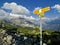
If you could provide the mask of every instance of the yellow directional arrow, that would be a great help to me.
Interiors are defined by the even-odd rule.
[[[44,17],[44,13],[50,10],[50,7],[45,7],[45,8],[34,10],[34,12],[32,13],[42,16],[40,17]]]

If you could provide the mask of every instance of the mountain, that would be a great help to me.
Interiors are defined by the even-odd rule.
[[[27,20],[24,18],[18,17],[20,18],[14,18],[8,19],[4,19],[4,21],[9,23],[13,24],[24,27],[33,27],[33,29],[36,25],[29,20]]]
[[[13,17],[15,18],[11,18],[7,19],[7,18],[3,20],[9,23],[14,23],[12,24],[18,25],[24,27],[33,27],[33,28],[40,25],[40,21],[38,20],[32,20],[24,18],[18,17],[20,18]],[[60,17],[57,18],[48,20],[49,19],[44,19],[42,23],[43,23],[43,30],[54,30],[52,31],[56,30],[60,30]]]
[[[48,29],[53,31],[54,30],[60,30],[60,17],[56,18],[58,19],[53,19],[49,21],[46,22],[46,25],[43,26],[44,31],[46,28],[48,31]]]

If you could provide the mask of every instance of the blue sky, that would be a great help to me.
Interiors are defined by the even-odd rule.
[[[31,15],[36,18],[38,18],[38,16],[37,16],[32,13],[34,9],[38,7],[43,7],[41,8],[48,6],[52,7],[58,4],[59,5],[58,8],[60,5],[60,0],[0,0],[0,9],[2,7],[5,2],[12,3],[10,2],[14,2],[18,5],[21,5],[27,8],[30,12],[29,16],[30,15]],[[45,13],[45,16],[51,18],[49,17],[54,17],[58,16],[59,17],[60,16],[60,12],[57,11],[59,11],[56,7],[50,10],[50,11]]]

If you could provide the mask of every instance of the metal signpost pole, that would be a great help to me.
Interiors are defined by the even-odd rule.
[[[42,45],[42,20],[40,16],[39,15],[40,19],[40,45]]]

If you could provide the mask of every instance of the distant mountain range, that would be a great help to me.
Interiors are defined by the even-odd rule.
[[[54,30],[59,31],[60,29],[60,17],[57,17],[59,18],[55,19],[45,22],[47,24],[43,26],[44,31],[46,29],[48,29],[53,31]]]
[[[4,21],[10,22],[23,27],[33,27],[33,28],[40,25],[39,23],[41,22],[38,20],[31,20],[19,17],[20,18],[14,18],[8,19],[4,19]],[[54,19],[49,20],[45,19],[44,21],[43,19],[43,30],[60,30],[60,17],[57,17],[59,18],[52,20]]]

